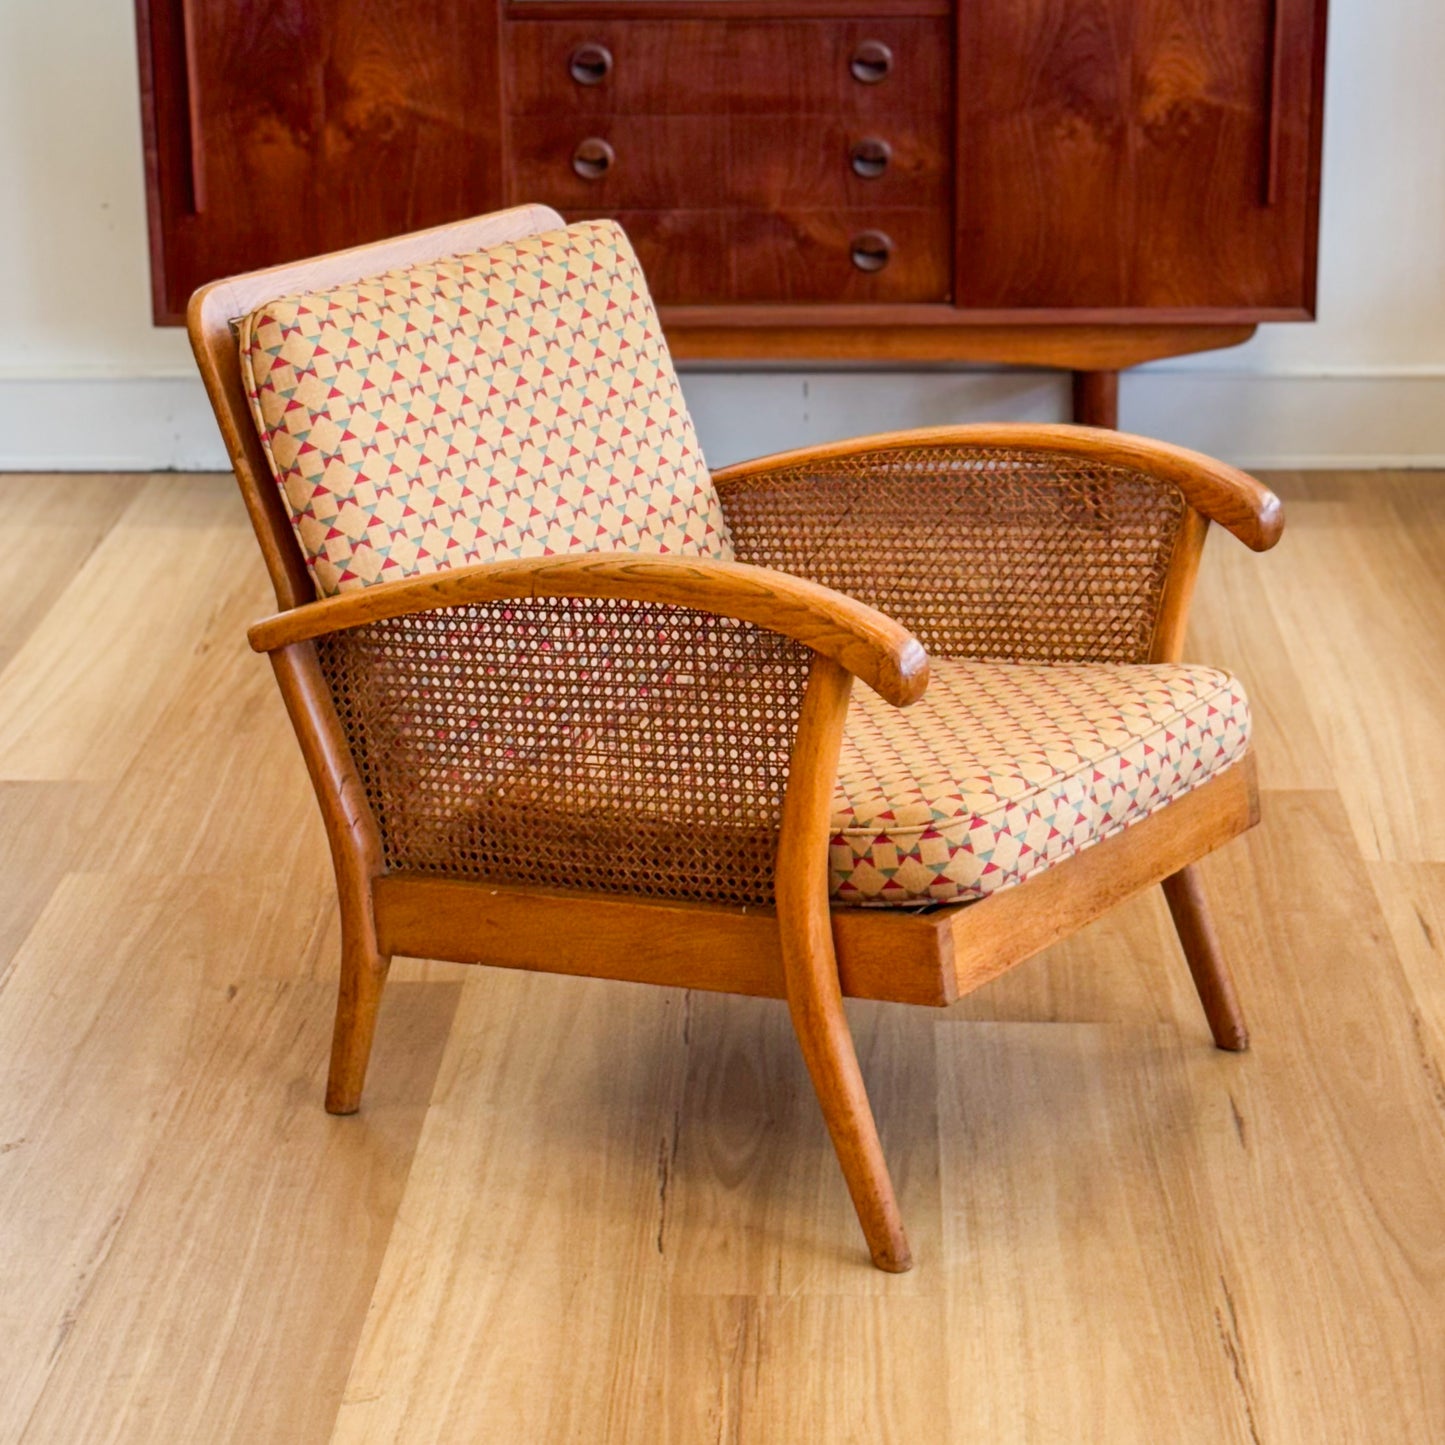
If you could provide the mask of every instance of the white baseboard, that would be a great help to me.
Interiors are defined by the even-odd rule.
[[[1172,440],[1250,468],[1445,467],[1445,374],[1258,374],[1173,368],[1128,372],[1121,385],[1121,424],[1125,429]],[[1067,417],[1067,380],[1057,372],[936,370],[923,371],[685,372],[682,381],[709,460],[715,466],[770,451],[879,430],[980,420],[1059,420]],[[199,380],[188,377],[121,378],[91,376],[65,379],[0,378],[0,471],[224,470],[227,461]]]

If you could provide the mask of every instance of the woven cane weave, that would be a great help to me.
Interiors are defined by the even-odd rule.
[[[1229,674],[1205,667],[1177,665],[1006,665],[935,660],[926,697],[906,710],[893,709],[866,688],[856,687],[840,761],[830,854],[831,891],[839,903],[910,904],[978,899],[1012,886],[1139,821],[1220,773],[1244,755],[1249,744],[1250,716],[1245,692]]]
[[[769,903],[788,760],[810,659],[807,648],[745,623],[661,604],[529,599],[461,607],[359,627],[318,641],[319,654],[381,834],[387,867],[463,877],[725,903]],[[1248,749],[1249,715],[1245,693],[1227,673],[1188,666],[1010,665],[940,662],[924,700],[902,711],[857,686],[840,761],[829,862],[831,894],[840,903],[910,905],[977,899],[1022,880],[1147,816],[1234,763]]]
[[[552,598],[474,604],[359,627],[318,641],[320,660],[381,833],[386,867],[518,883],[736,903],[763,903],[771,898],[781,804],[811,654],[806,647],[749,624],[667,605]]]
[[[1170,556],[1185,509],[1178,489],[1130,469],[1043,451],[930,446],[880,450],[768,472],[725,483],[720,492],[738,560],[794,573],[864,600],[911,629],[933,657],[1013,661],[1146,662]]]

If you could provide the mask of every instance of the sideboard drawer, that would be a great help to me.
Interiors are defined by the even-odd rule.
[[[726,117],[676,115],[583,117],[557,115],[513,118],[509,124],[510,194],[515,204],[540,201],[565,211],[587,208],[694,209],[721,206],[727,198],[730,141]]]
[[[846,114],[866,117],[947,111],[951,105],[951,33],[946,19],[887,18],[819,21],[643,20],[519,20],[505,24],[509,110],[514,116],[570,114]]]
[[[948,215],[938,210],[873,208],[738,213],[731,238],[734,299],[739,302],[941,302],[949,299],[951,288],[951,230]]]
[[[945,215],[923,209],[807,210],[767,213],[707,209],[641,210],[583,208],[564,212],[568,221],[606,216],[617,219],[631,239],[656,299],[663,304],[866,302],[890,303],[947,301],[951,291],[950,229]]]
[[[951,208],[951,117],[945,112],[927,114],[914,112],[879,116],[737,117],[729,122],[730,192],[738,204],[767,209],[843,206],[849,208]]]
[[[717,208],[764,209],[948,207],[951,194],[947,118],[908,115],[875,122],[819,115],[748,118],[701,115],[577,116],[515,117],[509,125],[510,195],[515,202],[542,201],[557,207],[668,209]]]

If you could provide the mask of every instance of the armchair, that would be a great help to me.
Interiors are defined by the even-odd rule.
[[[1247,701],[1232,677],[1179,662],[1187,606],[1210,519],[1262,551],[1283,525],[1277,499],[1243,473],[1178,448],[1084,428],[996,426],[891,434],[706,471],[635,259],[617,227],[524,208],[214,284],[191,301],[189,331],[281,609],[249,631],[251,646],[269,656],[319,800],[335,868],[342,923],[341,975],[326,1108],[358,1109],[390,957],[401,954],[785,998],[875,1265],[903,1271],[912,1261],[841,1002],[846,995],[943,1006],[1145,887],[1162,881],[1217,1044],[1245,1048],[1246,1032],[1191,864],[1257,820]]]

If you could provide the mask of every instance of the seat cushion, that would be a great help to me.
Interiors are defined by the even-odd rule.
[[[635,254],[615,222],[593,221],[325,291],[267,303],[241,322],[240,359],[256,424],[320,596],[466,563],[590,550],[623,550],[730,558],[726,526]]]
[[[1186,665],[1017,665],[933,661],[931,685],[923,700],[906,710],[892,709],[867,688],[856,688],[842,750],[830,856],[831,891],[839,903],[896,905],[977,900],[1025,879],[1137,822],[1221,772],[1247,752],[1250,724],[1247,696],[1236,680],[1220,670]]]

